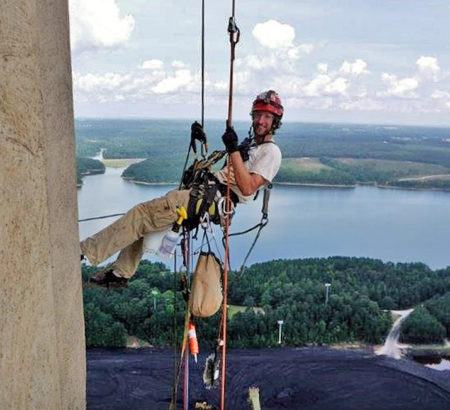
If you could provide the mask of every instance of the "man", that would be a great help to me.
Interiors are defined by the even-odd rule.
[[[168,230],[178,218],[177,209],[183,207],[188,210],[191,196],[191,190],[172,190],[163,197],[142,203],[134,207],[123,216],[103,230],[81,242],[82,260],[85,256],[92,264],[97,265],[115,253],[120,250],[117,260],[91,278],[91,282],[101,286],[126,286],[129,278],[134,275],[143,253],[143,236],[149,233]],[[272,139],[275,132],[281,125],[283,110],[279,96],[275,91],[269,90],[258,95],[253,103],[251,110],[253,138],[245,141],[245,144],[238,145],[238,138],[233,128],[227,128],[222,138],[229,156],[228,165],[214,174],[222,191],[227,182],[228,166],[230,166],[230,182],[234,203],[244,203],[250,200],[252,196],[260,187],[271,182],[277,173],[281,163],[281,152]]]

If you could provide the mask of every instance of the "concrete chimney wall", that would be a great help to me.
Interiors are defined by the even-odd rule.
[[[0,0],[0,409],[85,409],[86,368],[81,276],[80,272],[77,217],[75,155],[68,13],[67,0]]]

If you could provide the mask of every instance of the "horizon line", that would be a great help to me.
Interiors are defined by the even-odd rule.
[[[390,123],[389,122],[383,123],[362,122],[318,121],[310,121],[306,120],[304,121],[296,120],[283,120],[283,123],[288,124],[319,124],[336,125],[367,126],[397,127],[406,127],[435,128],[450,129],[450,124],[435,125],[431,124],[414,124]],[[98,117],[74,116],[74,120],[82,121],[85,120],[116,120],[131,121],[135,120],[156,121],[195,121],[195,119],[181,118],[155,117],[141,117],[137,116],[133,117]],[[212,121],[216,122],[221,121],[226,122],[226,120],[219,118],[210,118],[205,120],[205,122]],[[234,122],[249,122],[249,120],[241,119],[235,119]]]

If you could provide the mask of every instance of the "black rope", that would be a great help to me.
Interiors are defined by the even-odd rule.
[[[204,130],[204,122],[205,100],[205,0],[202,0],[202,5],[201,28],[201,126]],[[190,154],[192,147],[192,140],[191,140],[183,167],[183,168],[178,189],[181,190],[183,182],[183,178],[189,159]],[[201,155],[204,159],[208,150],[207,143],[201,143]]]
[[[204,79],[205,75],[205,0],[202,0],[202,25],[201,34],[202,38],[201,45],[201,123],[203,129],[204,127],[204,113],[205,87],[204,85],[205,83]],[[202,155],[203,153],[203,144],[202,146]]]
[[[246,230],[229,234],[230,238],[232,236],[236,236],[245,234],[250,232],[262,226],[263,228],[266,224],[267,225],[268,220],[261,222]]]
[[[192,148],[191,143],[190,143],[189,147],[185,161],[183,168],[183,171],[182,171],[179,185],[178,190],[181,190],[182,185],[183,181],[183,177],[186,170],[187,164],[189,159],[191,148]]]
[[[241,275],[244,271],[245,269],[245,265],[258,239],[260,235],[262,230],[267,223],[268,221],[264,222],[266,223],[261,223],[259,224],[259,228],[257,233],[250,248],[247,253],[247,254],[244,259],[240,268],[239,274]]]
[[[82,222],[94,220],[96,220],[110,218],[118,216],[122,216],[126,213],[119,213],[115,214],[107,215],[95,217],[83,219],[78,220],[79,223]]]

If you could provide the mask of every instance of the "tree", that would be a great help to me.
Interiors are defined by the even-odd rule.
[[[446,329],[436,318],[431,315],[425,307],[420,306],[406,318],[401,327],[401,341],[405,343],[442,343],[446,335]]]

